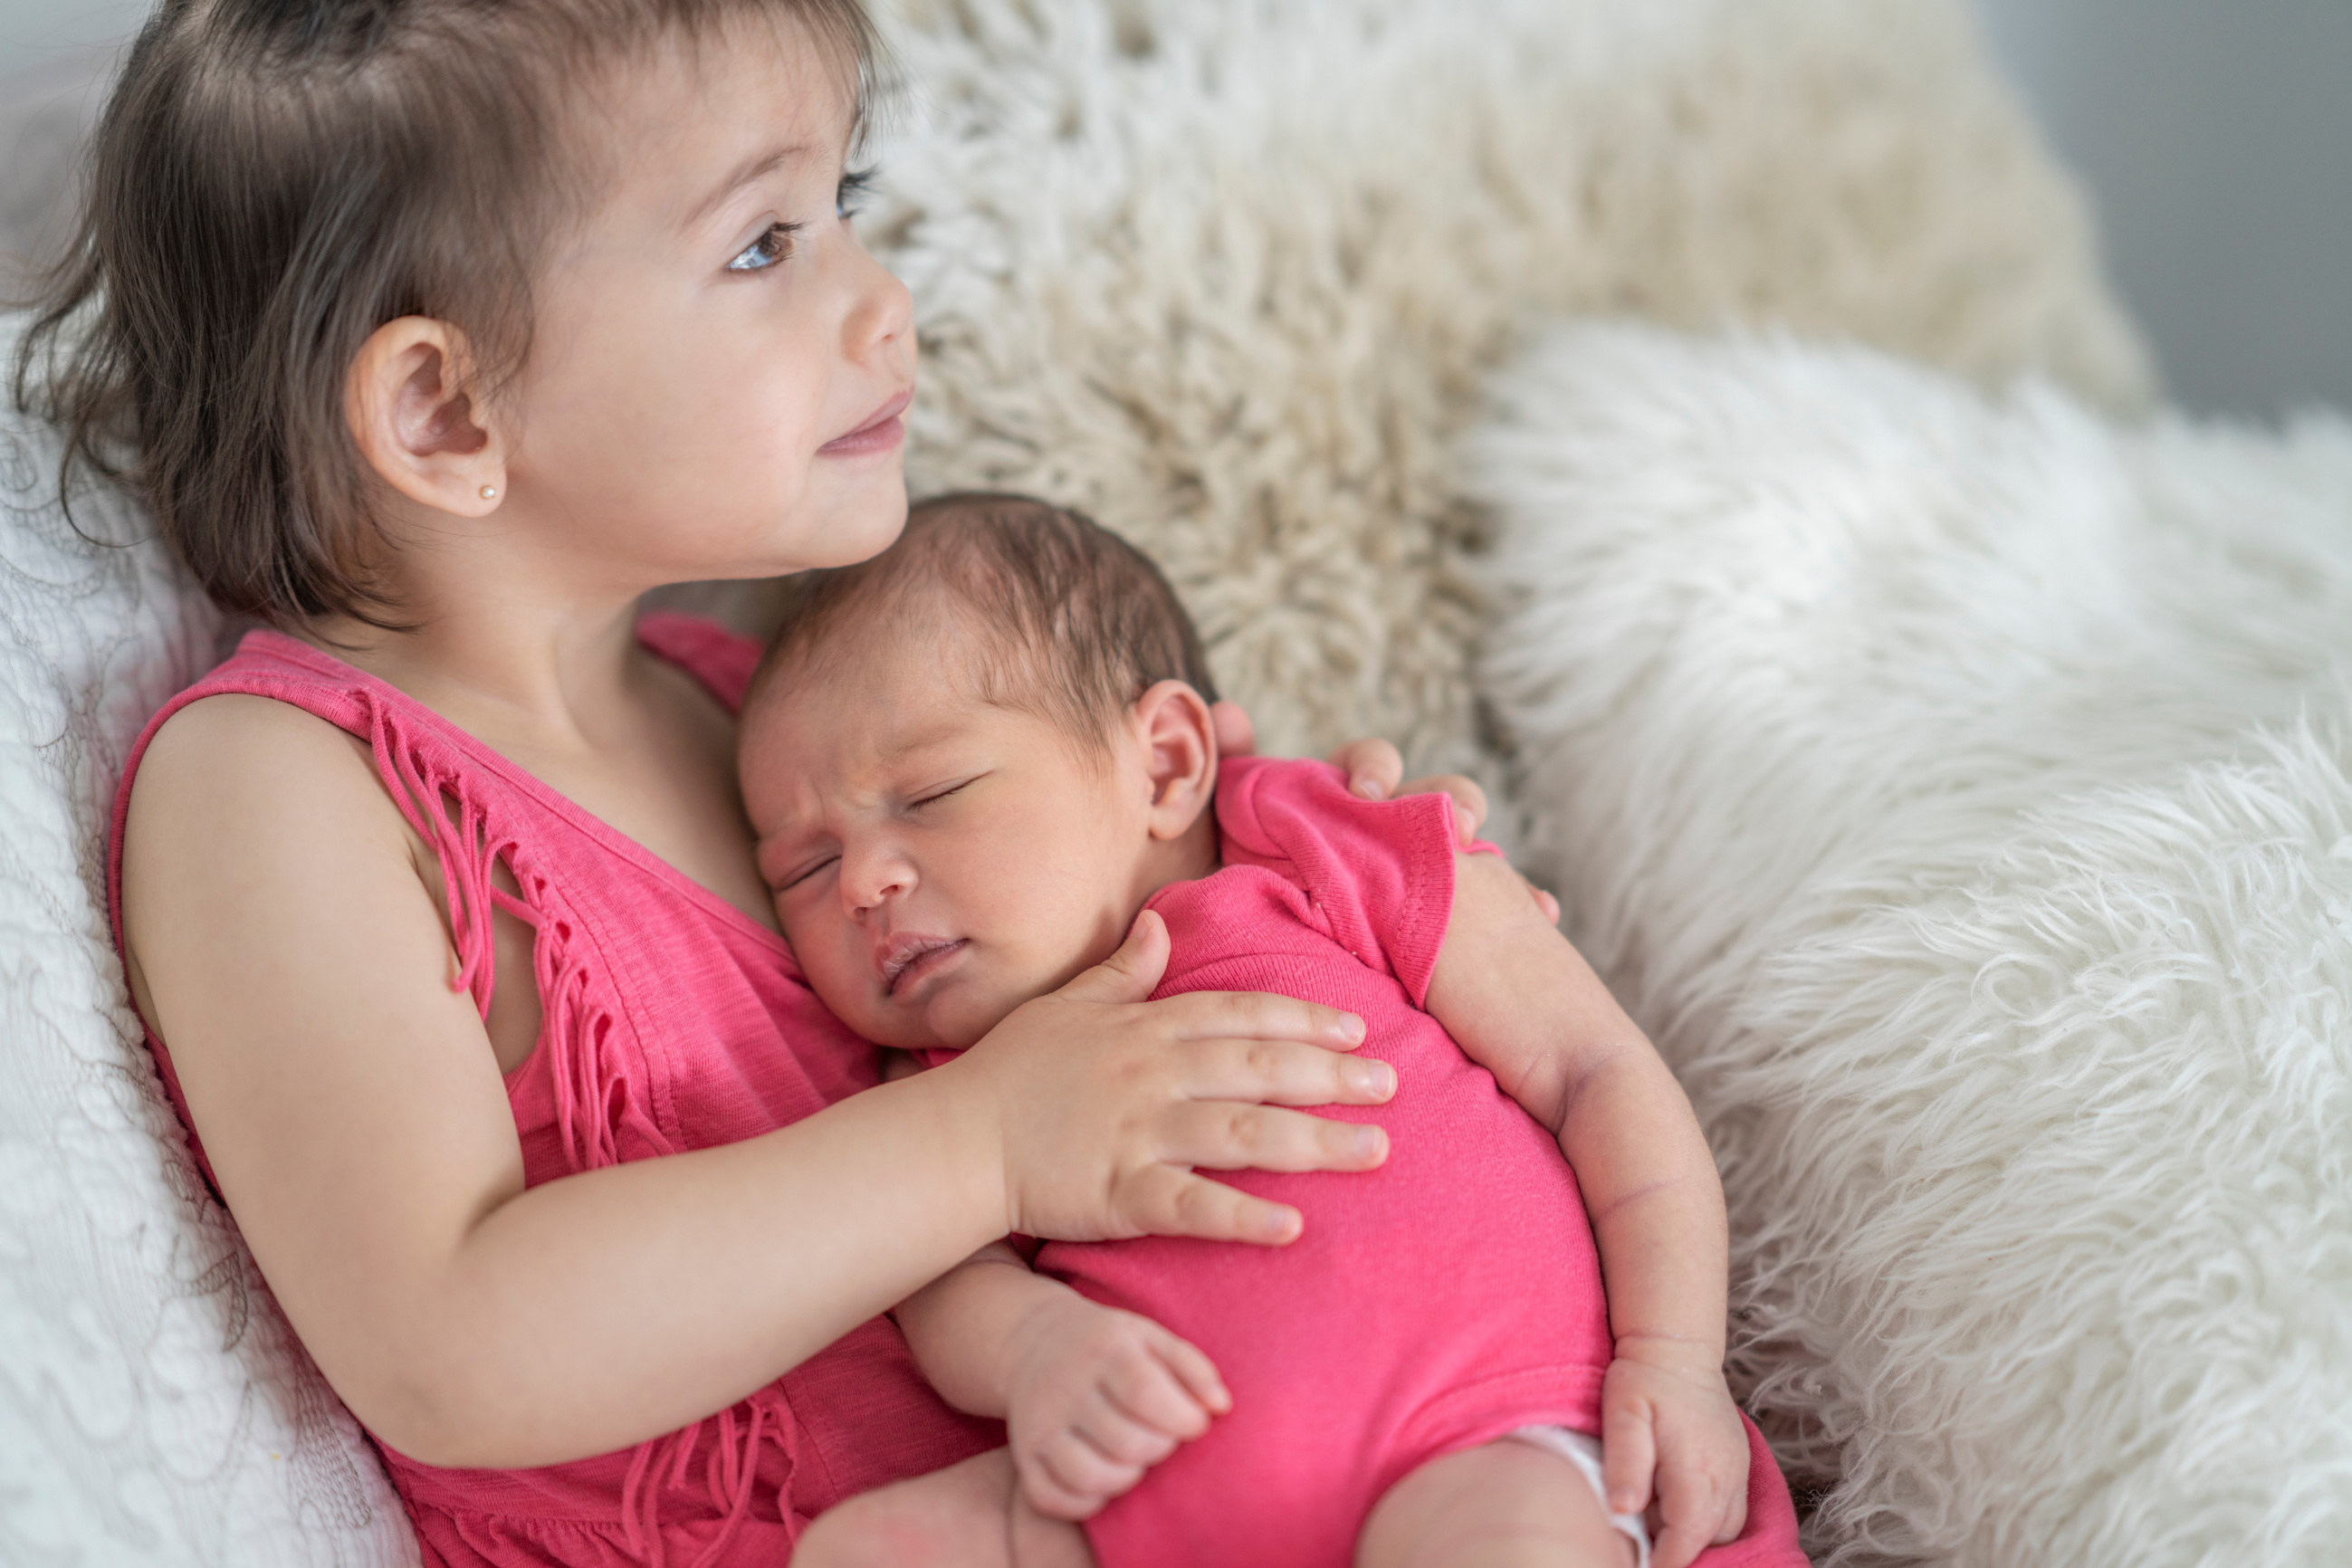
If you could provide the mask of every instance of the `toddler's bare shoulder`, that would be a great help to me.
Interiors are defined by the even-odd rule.
[[[406,826],[381,782],[366,745],[334,724],[290,704],[257,695],[222,693],[196,700],[176,712],[159,729],[142,761],[133,792],[129,830],[134,840],[153,828],[191,849],[205,842],[247,848],[261,844],[292,843],[336,830],[365,837],[373,827],[397,843]]]

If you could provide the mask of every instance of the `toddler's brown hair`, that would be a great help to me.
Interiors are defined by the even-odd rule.
[[[520,365],[530,346],[531,285],[551,236],[587,207],[590,168],[563,151],[572,93],[666,38],[695,44],[739,18],[793,27],[832,56],[862,106],[875,44],[858,0],[163,0],[133,44],[94,134],[79,232],[20,345],[13,384],[17,403],[65,426],[69,445],[61,496],[81,464],[136,489],[200,584],[226,609],[279,622],[344,614],[386,626],[398,609],[370,569],[381,537],[372,513],[373,479],[344,421],[344,378],[369,334],[402,315],[434,316],[465,333],[477,395]]]

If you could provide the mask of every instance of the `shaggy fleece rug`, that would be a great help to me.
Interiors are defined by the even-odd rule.
[[[1453,494],[1450,441],[1528,310],[1609,306],[1696,323],[1741,317],[1851,332],[1989,380],[2039,367],[2107,402],[2145,397],[2144,362],[2096,279],[2077,204],[1988,74],[1955,0],[899,0],[894,29],[908,94],[868,234],[914,285],[929,355],[913,462],[917,486],[1013,485],[1087,506],[1166,559],[1213,636],[1221,671],[1276,746],[1299,749],[1357,731],[1396,734],[1426,763],[1475,754],[1467,648],[1482,611],[1460,563],[1474,522]],[[147,711],[216,658],[215,625],[152,542],[120,549],[77,540],[50,508],[55,437],[12,416],[0,427],[0,1563],[111,1564],[410,1564],[417,1548],[380,1468],[289,1334],[232,1229],[201,1186],[129,1019],[94,879],[108,784]],[[90,100],[40,100],[0,121],[0,246],[43,231]],[[92,503],[130,540],[150,530],[120,498]]]
[[[881,198],[866,226],[874,247],[913,287],[926,359],[909,464],[916,489],[1013,488],[1082,507],[1155,555],[1202,623],[1220,679],[1251,708],[1270,747],[1311,752],[1358,733],[1393,735],[1423,765],[1479,766],[1467,651],[1484,611],[1461,566],[1475,528],[1454,490],[1453,441],[1475,407],[1477,382],[1536,313],[1600,309],[1697,325],[1743,319],[1844,333],[1990,380],[2040,370],[2110,404],[2146,397],[2146,361],[2097,278],[2079,204],[1989,71],[1958,0],[897,0],[892,37],[910,90],[901,134],[881,139]]]
[[[1916,1561],[2017,1568],[2352,1563],[2352,424],[2317,416],[2275,435],[2168,421],[2119,431],[2044,385],[1992,397],[1866,353],[1588,328],[1551,335],[1505,377],[1466,461],[1500,531],[1487,578],[1507,606],[1488,640],[1484,689],[1515,741],[1533,863],[1563,891],[1576,938],[1662,1047],[1699,1107],[1732,1200],[1736,1369],[1793,1473],[1827,1485],[1808,1542],[1826,1564]]]

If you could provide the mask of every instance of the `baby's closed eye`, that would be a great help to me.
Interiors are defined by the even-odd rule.
[[[908,803],[908,809],[916,809],[932,805],[949,798],[966,789],[984,775],[975,775],[919,795]]]
[[[792,891],[839,864],[840,855],[837,851],[824,853],[814,858],[788,864],[787,868],[771,881],[772,889],[779,896]]]

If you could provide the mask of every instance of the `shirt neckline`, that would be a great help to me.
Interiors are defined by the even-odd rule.
[[[273,627],[260,626],[247,632],[247,640],[260,639],[276,653],[337,678],[353,681],[425,725],[440,738],[607,849],[666,884],[714,918],[767,945],[797,973],[797,964],[782,937],[630,836],[614,827],[436,710],[393,684],[320,648]],[[640,637],[640,647],[704,685],[694,671]]]

